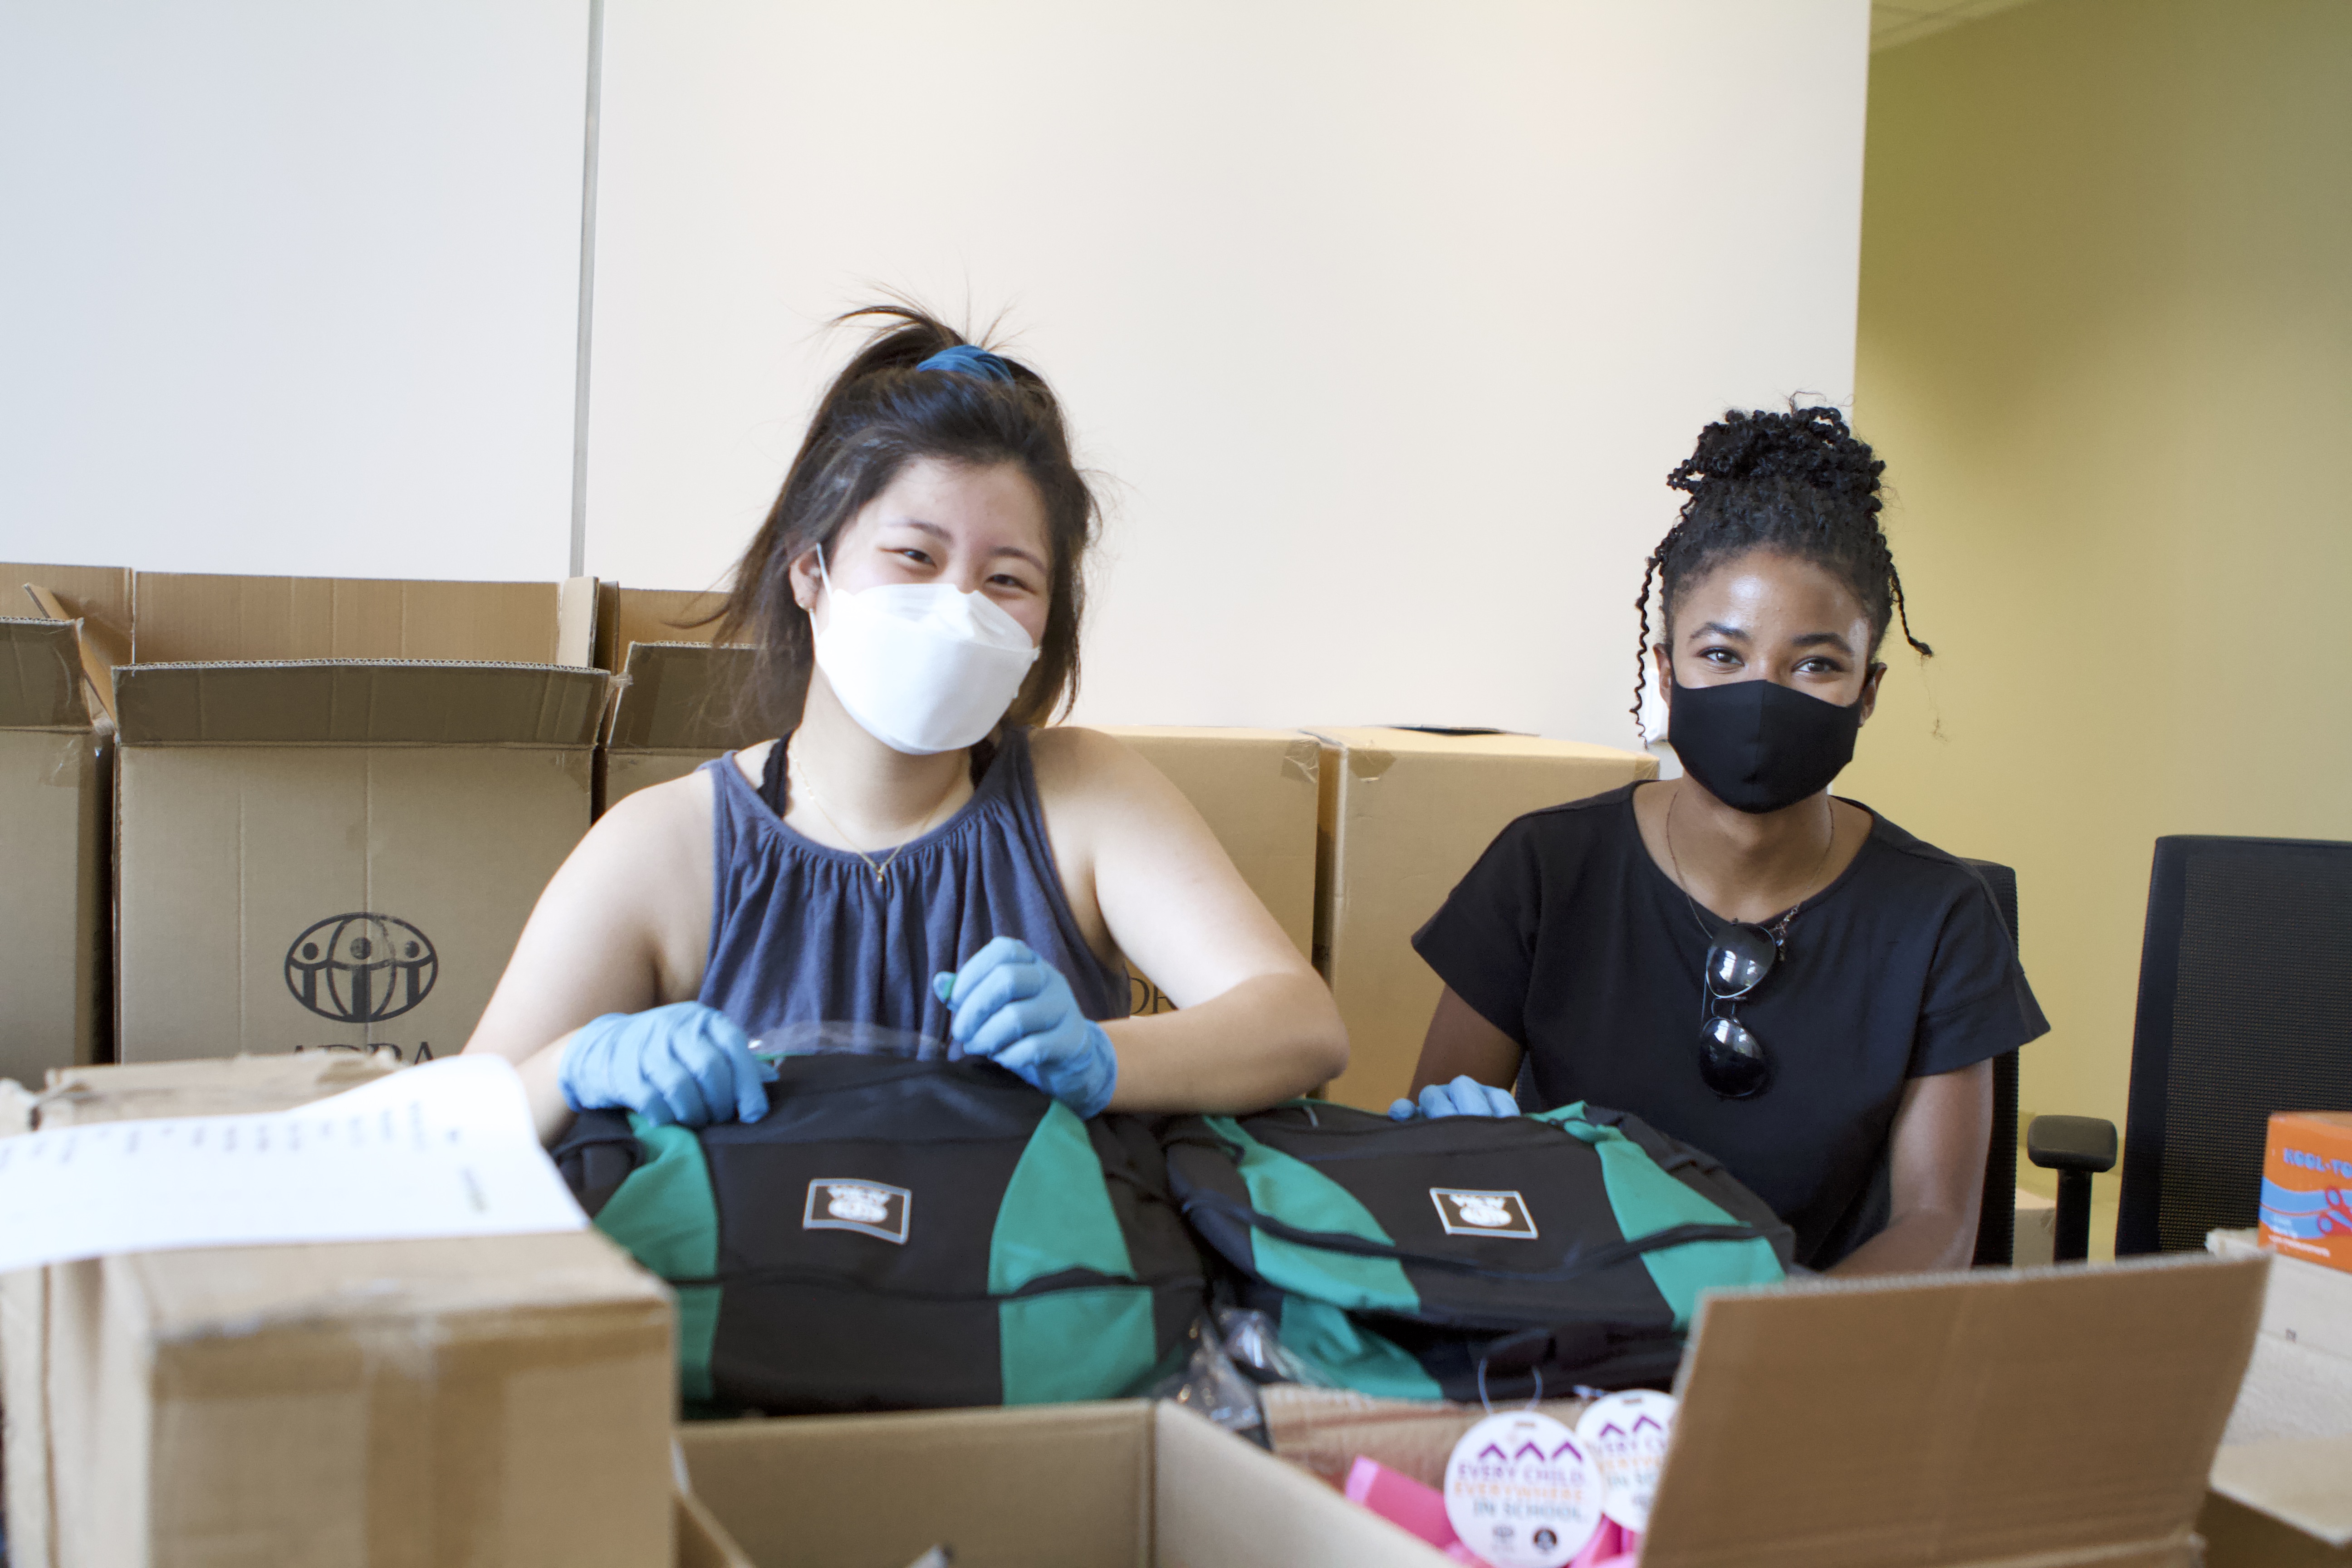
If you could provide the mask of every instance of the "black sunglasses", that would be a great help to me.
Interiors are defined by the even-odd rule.
[[[1780,939],[1772,929],[1748,922],[1731,922],[1716,934],[1706,953],[1702,1005],[1700,1074],[1706,1086],[1720,1098],[1736,1100],[1754,1097],[1768,1088],[1772,1073],[1771,1062],[1761,1041],[1736,1018],[1737,1003],[1748,997],[1772,971],[1780,953]]]

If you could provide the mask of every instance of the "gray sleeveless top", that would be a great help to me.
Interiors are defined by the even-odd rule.
[[[1067,901],[1045,831],[1025,728],[1007,725],[971,800],[940,827],[906,844],[881,879],[857,854],[816,844],[782,822],[742,773],[732,752],[704,765],[714,784],[714,908],[709,956],[698,999],[725,1014],[755,1039],[786,1024],[824,1021],[863,1022],[947,1037],[948,1012],[929,989],[933,973],[957,969],[996,935],[1019,938],[1066,975],[1085,1015],[1099,1022],[1129,1013],[1128,976],[1100,961],[1084,941]]]

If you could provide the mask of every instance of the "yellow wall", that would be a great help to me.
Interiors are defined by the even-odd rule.
[[[2042,0],[1874,57],[1868,120],[1855,426],[1889,462],[1891,532],[1919,633],[1939,654],[1925,668],[1892,652],[1885,698],[1840,788],[1947,849],[2017,865],[2027,968],[2055,1028],[2024,1055],[2022,1109],[2124,1117],[2140,941],[2153,838],[2170,832],[2352,838],[2352,5],[2343,0]]]

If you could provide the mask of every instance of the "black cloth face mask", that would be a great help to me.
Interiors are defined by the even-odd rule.
[[[1694,688],[1674,681],[1668,738],[1685,772],[1725,804],[1743,813],[1760,815],[1784,809],[1825,788],[1852,759],[1863,715],[1863,700],[1842,707],[1764,679]]]

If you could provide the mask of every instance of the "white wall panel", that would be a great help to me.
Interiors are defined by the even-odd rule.
[[[0,15],[0,556],[194,570],[547,579],[567,565],[588,0],[403,0],[397,5],[311,4],[298,0],[7,0]]]
[[[588,518],[588,568],[650,586],[701,585],[723,573],[772,497],[819,385],[848,347],[824,318],[891,286],[980,321],[1007,310],[1015,349],[1055,381],[1116,508],[1088,636],[1083,717],[1142,722],[1475,721],[1624,743],[1640,563],[1673,515],[1663,476],[1726,404],[1769,405],[1799,391],[1851,396],[1867,25],[1865,0],[1489,0],[1444,7],[1391,0],[1213,0],[1183,7],[876,0],[850,7],[753,0],[608,0]]]

